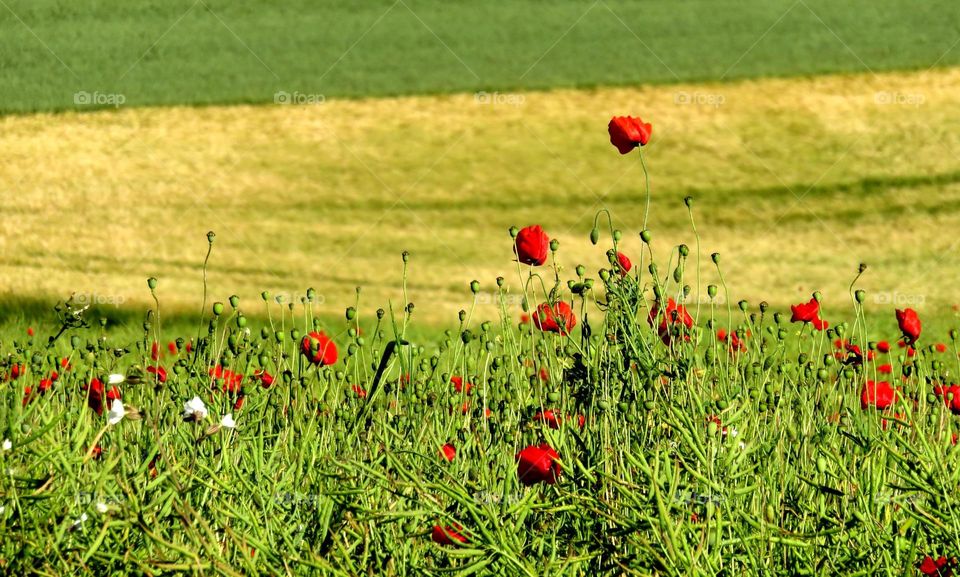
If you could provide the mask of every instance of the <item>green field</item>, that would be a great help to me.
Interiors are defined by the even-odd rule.
[[[74,103],[75,93],[86,92],[109,108],[120,94],[126,105],[150,105],[272,102],[279,91],[326,98],[665,83],[943,67],[960,64],[960,5],[950,0],[930,0],[919,10],[914,3],[901,0],[776,0],[745,2],[741,0],[686,0],[679,2],[596,0],[456,2],[431,0],[387,0],[345,4],[331,1],[133,0],[127,2],[40,0],[7,0],[0,8],[0,113],[92,108]]]

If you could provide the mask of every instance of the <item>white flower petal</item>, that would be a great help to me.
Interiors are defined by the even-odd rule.
[[[126,412],[122,402],[120,399],[114,399],[108,414],[108,423],[111,425],[116,425],[125,417]]]
[[[125,380],[125,376],[121,374],[110,374],[108,378],[108,384],[113,385],[123,383]]]
[[[5,439],[2,443],[2,449],[6,451],[12,449],[12,443],[9,439]]]
[[[184,403],[184,418],[195,418],[199,420],[205,419],[208,415],[208,411],[203,401],[197,396]]]
[[[225,428],[233,429],[236,427],[236,423],[232,415],[233,414],[226,414],[221,418],[220,425]]]
[[[99,502],[96,505],[96,507],[97,511],[102,514],[108,512],[109,508],[105,503]]]

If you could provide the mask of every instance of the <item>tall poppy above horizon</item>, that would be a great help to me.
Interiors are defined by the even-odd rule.
[[[608,125],[608,130],[611,142],[618,150],[622,154],[627,154],[637,147],[646,145],[650,139],[652,131],[652,125],[648,123],[644,123],[639,117],[623,116],[614,116],[610,121]]]
[[[910,307],[904,310],[896,309],[896,318],[900,329],[904,337],[908,344],[912,344],[917,341],[921,333],[921,322],[916,311]]]
[[[569,304],[563,301],[559,301],[551,307],[548,303],[543,303],[539,305],[533,316],[533,323],[540,330],[546,332],[552,332],[567,336],[577,323],[576,317]]]
[[[518,463],[518,477],[521,483],[528,486],[540,483],[555,484],[561,473],[561,467],[558,453],[545,442],[539,445],[532,445],[525,448],[516,455]]]
[[[672,340],[671,327],[677,326],[684,327],[689,331],[693,326],[693,319],[683,304],[678,305],[673,298],[668,298],[667,307],[661,312],[659,301],[655,301],[653,306],[650,310],[648,317],[648,321],[652,327],[656,326],[660,337],[664,344],[669,346]],[[689,335],[684,335],[685,340],[689,340]],[[656,322],[659,316],[659,323]]]
[[[313,331],[303,337],[301,344],[302,353],[311,363],[323,366],[329,366],[335,364],[338,358],[338,353],[335,343],[322,331]]]
[[[514,250],[518,261],[522,263],[534,266],[538,266],[542,265],[546,262],[549,250],[550,240],[540,225],[532,225],[523,228],[516,234]]]
[[[809,302],[791,305],[791,322],[796,322],[809,323],[817,330],[824,330],[830,325],[819,317],[820,307],[819,303],[816,298],[811,298]]]

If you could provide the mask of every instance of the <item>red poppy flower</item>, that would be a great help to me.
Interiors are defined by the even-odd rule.
[[[673,298],[669,298],[666,308],[661,315],[659,302],[655,302],[648,315],[648,320],[651,326],[655,326],[659,317],[658,333],[661,339],[665,344],[670,345],[672,338],[671,327],[680,326],[684,327],[688,330],[692,328],[693,324],[693,320],[686,309],[683,305],[677,305]],[[689,335],[685,334],[684,338],[689,341]]]
[[[518,477],[521,483],[528,486],[538,483],[555,484],[561,473],[561,466],[559,462],[559,456],[554,449],[544,443],[537,446],[527,446],[515,456],[518,461]]]
[[[863,362],[864,358],[861,348],[857,345],[851,344],[846,344],[845,348],[849,356],[845,359],[845,363],[856,366],[860,366]],[[875,357],[875,353],[868,350],[866,360],[873,360]]]
[[[534,417],[534,421],[546,423],[551,429],[558,429],[562,421],[562,417],[558,416],[554,411],[550,410],[544,411],[537,411]]]
[[[937,343],[935,346],[936,351],[939,353],[943,353],[947,351],[947,347],[945,344],[941,343]]]
[[[62,368],[69,371],[72,367],[69,361],[69,358],[65,357],[60,361],[61,368]]]
[[[254,372],[254,378],[259,379],[262,387],[266,389],[270,387],[274,383],[275,377],[268,372],[264,370],[259,370]]]
[[[608,125],[608,131],[611,143],[616,147],[621,154],[627,154],[633,149],[637,147],[646,145],[650,139],[652,131],[652,125],[648,123],[644,123],[639,117],[623,116],[615,116],[610,121]]]
[[[538,377],[541,382],[545,383],[549,382],[550,378],[549,372],[546,367],[541,367],[538,373]]]
[[[456,392],[459,393],[463,392],[469,395],[473,386],[471,383],[464,383],[462,377],[458,376],[452,376],[450,380],[453,385]]]
[[[159,344],[155,341],[153,341],[151,349],[151,359],[155,361],[159,359],[160,355]]]
[[[956,414],[960,413],[960,385],[952,384],[948,386],[941,386],[943,385],[934,386],[933,390],[934,394],[942,398],[946,407]]]
[[[819,303],[814,297],[808,302],[795,305],[791,305],[791,309],[792,313],[791,322],[811,323],[815,330],[825,330],[830,325],[819,317],[820,307]]]
[[[327,366],[335,364],[338,358],[338,354],[336,346],[330,338],[323,332],[314,331],[303,337],[301,346],[303,354],[307,357],[310,362],[321,366]]]
[[[24,395],[22,401],[22,406],[25,406],[34,399],[35,394],[30,386],[24,386]]]
[[[888,382],[884,381],[876,382],[869,379],[862,389],[861,394],[861,406],[864,410],[872,406],[878,409],[885,409],[891,406],[895,399],[895,391]]]
[[[351,385],[352,391],[356,394],[358,398],[366,398],[367,394],[367,391],[358,385]]]
[[[121,399],[121,391],[115,386],[111,386],[110,389],[105,391],[103,383],[99,379],[95,378],[85,387],[87,393],[88,401],[88,405],[98,416],[102,416],[105,403],[108,404],[115,400]]]
[[[946,557],[942,556],[935,560],[930,556],[926,556],[919,566],[919,570],[923,575],[930,576],[947,576],[952,575],[950,564]]]
[[[529,314],[526,313],[522,313],[520,317],[520,323],[523,324],[528,324],[531,322],[531,318]]]
[[[884,353],[889,353],[891,347],[890,346],[889,342],[885,341],[881,341],[876,344],[876,348],[879,352]]]
[[[550,307],[548,303],[543,303],[538,307],[533,316],[533,322],[536,327],[542,331],[557,333],[563,335],[567,335],[575,327],[577,322],[574,314],[570,306],[566,302],[560,301]]]
[[[621,276],[625,276],[632,268],[632,263],[628,257],[621,252],[617,252],[617,258],[620,268],[621,272]]]
[[[456,448],[451,443],[447,443],[442,446],[440,450],[440,454],[443,458],[449,462],[451,462],[455,459],[456,455]]]
[[[93,449],[90,453],[92,458],[95,460],[99,460],[101,457],[103,452],[102,448],[98,443]]]
[[[156,380],[160,383],[164,383],[167,379],[167,372],[164,367],[160,366],[151,366],[153,365],[147,367],[147,372],[155,375]]]
[[[243,405],[244,405],[246,396],[242,393],[237,396],[237,398],[234,404],[234,411],[238,411],[242,409]]]
[[[178,354],[177,346],[175,342],[172,341],[168,343],[167,347],[170,354],[174,355]]]
[[[28,336],[33,337],[35,334],[35,332],[33,328],[32,327],[28,327],[27,332]]]
[[[717,333],[717,338],[719,341],[727,343],[729,349],[731,353],[741,352],[745,352],[747,348],[744,340],[739,337],[736,332],[727,333],[726,329],[720,328]]]
[[[38,389],[40,393],[46,393],[52,386],[54,379],[50,378],[45,379],[41,379],[39,384]]]
[[[458,543],[467,543],[467,538],[461,534],[462,527],[458,525],[441,527],[440,525],[433,526],[431,538],[435,543],[448,546]]]
[[[921,331],[921,322],[915,310],[908,308],[903,310],[897,309],[896,316],[898,324],[907,344],[912,344],[916,342],[920,335]]]
[[[516,237],[514,250],[518,261],[524,264],[539,266],[545,263],[548,255],[550,240],[540,225],[532,225],[524,228],[519,231]]]
[[[890,364],[884,364],[877,367],[877,371],[881,373],[887,374],[891,374],[892,372],[892,365]]]
[[[19,379],[25,372],[25,367],[21,364],[15,364],[11,367],[9,375],[8,380],[14,380]]]

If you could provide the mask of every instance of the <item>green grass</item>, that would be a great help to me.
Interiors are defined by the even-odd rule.
[[[835,328],[820,334],[747,304],[744,311],[703,302],[689,330],[679,327],[668,345],[647,322],[650,288],[678,298],[687,279],[651,277],[638,256],[633,273],[622,279],[615,271],[580,298],[559,287],[558,297],[571,304],[580,321],[569,336],[544,333],[517,322],[502,292],[499,321],[471,311],[449,334],[418,337],[407,331],[409,315],[378,321],[368,312],[315,323],[335,335],[341,356],[334,366],[312,367],[300,356],[297,337],[278,340],[267,320],[251,320],[246,334],[229,304],[218,320],[206,313],[202,340],[187,352],[150,358],[150,341],[166,342],[187,325],[153,323],[137,338],[94,327],[69,332],[47,349],[47,332],[0,339],[0,374],[22,364],[27,374],[1,384],[0,437],[12,445],[0,451],[0,532],[0,568],[9,573],[112,575],[191,571],[211,574],[436,575],[464,572],[480,575],[630,575],[910,573],[925,555],[950,557],[960,546],[956,488],[960,450],[949,442],[960,426],[932,390],[957,367],[957,344],[926,324],[913,359],[897,349],[861,366],[836,361],[830,341],[839,334],[860,345],[897,336],[892,322],[875,332],[855,304],[829,303]],[[555,484],[522,485],[514,455],[525,447],[543,442],[558,450],[562,472]],[[128,376],[121,388],[128,417],[113,426],[89,408],[84,384],[114,372]],[[860,406],[860,391],[885,361],[892,363],[902,397],[885,411]],[[244,374],[243,407],[207,374],[218,363]],[[718,325],[749,332],[746,351],[733,355],[713,337]],[[461,526],[468,543],[453,548],[430,542],[432,526]],[[196,395],[204,400],[211,414],[201,423],[183,422],[182,405]],[[23,403],[23,391],[55,368],[61,375],[49,392]],[[547,409],[585,417],[582,430],[572,419],[553,429],[535,415]],[[310,327],[311,305],[282,320],[274,304],[272,322]],[[584,308],[593,298],[605,301],[607,310],[584,331]],[[158,363],[169,370],[168,381],[156,385],[143,370]],[[280,378],[267,390],[251,375],[264,368]],[[577,280],[573,273],[547,267],[534,271],[548,278]],[[469,394],[452,390],[452,374],[475,385]],[[437,454],[445,442],[457,447],[456,459],[448,463]],[[235,416],[236,430],[215,427],[226,412]],[[931,349],[939,338],[951,344],[944,354]],[[358,383],[369,394],[359,399],[352,387]],[[528,294],[535,304],[544,296],[535,288]]]
[[[920,10],[905,0],[750,0],[625,1],[619,0],[450,2],[433,0],[388,0],[348,4],[329,1],[132,0],[127,2],[40,0],[8,0],[0,11],[0,113],[75,109],[75,93],[121,94],[127,106],[272,102],[277,91],[340,97],[649,84],[938,67],[960,64],[960,6],[950,0],[931,0]]]

